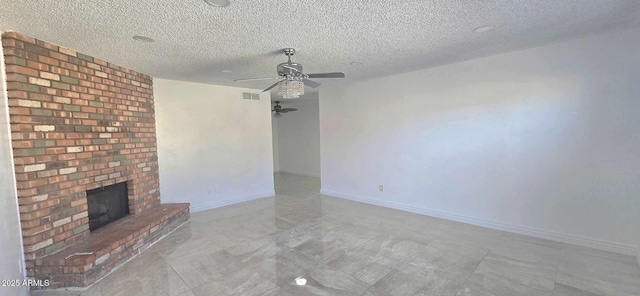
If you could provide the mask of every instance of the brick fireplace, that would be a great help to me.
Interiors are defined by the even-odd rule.
[[[69,49],[13,32],[2,34],[12,142],[27,273],[31,278],[52,280],[53,287],[77,286],[84,287],[94,282],[113,268],[136,254],[189,217],[189,204],[160,204],[159,180],[152,78],[148,76]],[[129,215],[92,232],[89,225],[87,192],[116,184],[126,183]]]

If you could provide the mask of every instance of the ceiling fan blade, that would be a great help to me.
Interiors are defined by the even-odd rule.
[[[277,79],[281,79],[281,77],[263,77],[261,78],[256,78],[238,79],[234,80],[234,82],[244,82],[251,81],[268,80]]]
[[[301,71],[296,68],[285,65],[283,65],[283,68],[285,68],[296,71],[296,72],[300,72]]]
[[[291,112],[299,110],[295,108],[285,108],[281,110],[285,112]]]
[[[272,89],[278,85],[281,81],[279,81],[275,83],[264,90],[262,91],[263,93],[268,91]]]
[[[329,73],[321,73],[311,74],[307,74],[308,78],[345,78],[345,74],[342,72],[333,72]]]
[[[320,86],[321,86],[321,84],[317,82],[311,80],[305,79],[304,78],[303,83],[307,86],[312,88],[316,88]]]

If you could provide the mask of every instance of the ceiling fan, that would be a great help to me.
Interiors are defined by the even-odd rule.
[[[281,113],[286,113],[291,112],[299,110],[295,108],[281,108],[283,107],[278,104],[281,102],[277,101],[276,100],[276,104],[272,110],[273,111],[275,112],[274,117],[278,118],[282,117]]]
[[[280,85],[279,94],[285,98],[298,98],[300,94],[304,94],[304,86],[315,88],[319,87],[321,84],[308,78],[345,78],[345,74],[341,72],[307,74],[303,72],[303,66],[300,64],[292,62],[291,58],[295,53],[295,49],[290,48],[283,49],[284,54],[288,57],[288,61],[277,65],[277,77],[264,77],[258,78],[236,79],[235,82],[242,82],[264,80],[279,79],[279,81],[270,86],[263,91],[264,92],[268,91],[279,85]]]

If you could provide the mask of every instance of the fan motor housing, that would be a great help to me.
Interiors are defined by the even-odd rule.
[[[303,72],[303,67],[301,64],[290,62],[285,62],[287,63],[282,63],[277,66],[277,72],[279,76],[301,76]],[[290,67],[295,69],[298,71],[296,71],[292,69],[285,68],[284,66]]]

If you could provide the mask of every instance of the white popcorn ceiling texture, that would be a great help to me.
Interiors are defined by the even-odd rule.
[[[237,0],[226,8],[210,7],[201,0],[50,0],[0,0],[0,31],[13,30],[64,46],[92,56],[160,78],[263,89],[275,81],[236,83],[232,79],[275,75],[275,65],[287,60],[280,50],[292,46],[298,51],[293,60],[303,64],[307,73],[345,71],[348,82],[411,71],[550,43],[640,25],[640,1],[636,0],[325,0]],[[133,41],[133,35],[149,36],[157,41],[149,44]],[[485,33],[473,33],[473,28],[492,24],[496,29]],[[329,79],[317,79],[323,84],[342,83]],[[234,73],[220,73],[224,69],[231,69]],[[359,60],[363,65],[350,65]]]

